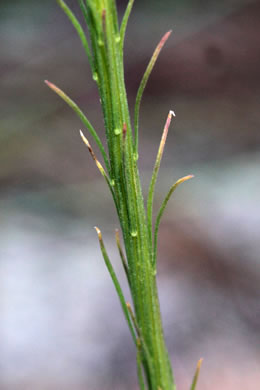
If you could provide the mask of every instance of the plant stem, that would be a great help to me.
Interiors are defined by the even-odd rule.
[[[91,46],[89,45],[84,31],[69,7],[61,0],[56,0],[73,24],[83,44],[89,60],[93,78],[97,82],[104,119],[108,151],[107,155],[98,135],[86,117],[74,102],[57,87],[51,83],[46,84],[52,89],[75,110],[93,137],[102,154],[107,169],[107,173],[96,157],[88,141],[81,131],[80,134],[99,170],[107,182],[114,200],[122,231],[126,256],[125,258],[117,232],[116,239],[120,255],[126,274],[133,301],[134,310],[125,302],[123,293],[105,248],[100,230],[96,228],[99,238],[101,250],[107,267],[113,281],[137,349],[137,363],[140,388],[151,390],[174,390],[175,386],[170,362],[164,339],[156,280],[156,248],[159,223],[164,210],[171,194],[179,182],[171,188],[159,212],[155,228],[155,235],[153,240],[152,208],[155,185],[168,129],[173,112],[170,111],[166,124],[155,165],[148,197],[148,211],[145,207],[137,162],[138,158],[138,129],[140,102],[150,74],[160,52],[170,33],[166,33],[158,45],[149,63],[137,93],[134,121],[135,125],[135,138],[132,131],[124,77],[123,50],[126,27],[134,0],[130,0],[119,28],[115,0],[78,0],[88,28]]]
[[[137,323],[142,333],[142,337],[152,359],[152,367],[144,360],[147,360],[145,349],[141,342],[142,360],[148,388],[152,390],[170,390],[175,389],[168,355],[164,341],[155,275],[152,259],[153,252],[149,238],[147,221],[136,157],[129,114],[128,103],[125,88],[122,55],[120,48],[120,36],[114,10],[115,4],[113,0],[99,1],[87,1],[88,25],[91,39],[94,58],[94,63],[105,119],[112,176],[115,183],[115,192],[118,205],[118,211],[125,244],[131,290]],[[127,130],[123,136],[124,123]]]

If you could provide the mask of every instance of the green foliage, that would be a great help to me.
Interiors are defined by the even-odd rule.
[[[105,248],[100,230],[96,228],[104,260],[112,279],[136,347],[137,357],[137,367],[140,389],[159,390],[174,390],[175,386],[170,362],[163,334],[156,281],[156,254],[158,230],[162,215],[172,193],[180,183],[192,177],[188,176],[178,180],[170,189],[159,211],[154,228],[153,227],[153,200],[156,182],[168,131],[172,115],[176,115],[171,111],[168,115],[158,152],[151,180],[146,209],[144,202],[137,163],[138,157],[138,128],[140,105],[143,93],[149,77],[161,50],[171,32],[166,33],[157,46],[149,63],[140,84],[136,99],[134,121],[134,134],[132,130],[124,79],[123,52],[125,34],[128,20],[133,4],[133,0],[129,1],[120,28],[118,22],[115,0],[79,0],[79,5],[82,11],[89,33],[90,45],[82,27],[68,6],[61,0],[57,1],[77,31],[89,60],[92,76],[97,85],[99,91],[104,118],[108,151],[107,155],[98,135],[86,117],[76,104],[66,94],[53,84],[47,81],[47,85],[53,90],[75,111],[92,136],[103,157],[106,171],[97,159],[92,148],[84,135],[80,131],[81,136],[98,168],[108,184],[114,200],[123,236],[125,253],[121,245],[118,232],[116,232],[116,242],[127,278],[133,302],[133,310],[130,304],[126,302],[121,288]],[[192,389],[194,390],[197,379],[196,375]]]
[[[200,359],[197,364],[196,370],[194,375],[193,380],[191,385],[190,390],[196,390],[197,386],[198,379],[200,371],[201,366],[203,359]]]

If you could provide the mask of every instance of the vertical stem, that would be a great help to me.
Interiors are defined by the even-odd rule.
[[[92,63],[93,78],[97,83],[100,95],[104,118],[110,163],[109,179],[113,186],[112,190],[122,230],[126,252],[129,283],[134,306],[136,324],[141,341],[138,347],[138,364],[142,364],[148,390],[174,390],[175,388],[170,362],[164,339],[161,318],[156,280],[156,270],[153,264],[153,245],[146,214],[137,162],[137,152],[134,144],[124,78],[122,35],[119,30],[115,0],[85,0],[85,4],[80,0],[89,31],[92,50]],[[141,379],[141,371],[139,366],[139,374]]]

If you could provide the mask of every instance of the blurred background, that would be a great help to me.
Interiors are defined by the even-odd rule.
[[[146,90],[141,109],[140,128],[140,168],[146,193],[163,127],[169,108],[177,113],[170,130],[158,182],[155,205],[156,210],[171,184],[180,177],[192,173],[196,177],[178,188],[169,204],[161,226],[159,241],[159,265],[158,280],[165,333],[173,364],[178,390],[188,390],[198,358],[204,357],[198,390],[258,390],[260,380],[260,261],[259,257],[260,225],[260,178],[259,174],[260,152],[260,52],[259,45],[260,23],[260,2],[245,0],[163,0],[136,0],[127,33],[125,57],[127,85],[130,103],[132,108],[139,82],[155,46],[166,31],[173,28],[173,33],[160,56]],[[134,348],[115,292],[100,253],[94,226],[99,226],[127,297],[129,295],[114,241],[114,230],[119,226],[109,192],[80,138],[78,130],[83,127],[75,115],[43,82],[45,78],[58,85],[81,106],[103,139],[104,130],[96,87],[91,78],[88,64],[76,34],[66,17],[54,1],[2,0],[0,4],[0,108],[0,284],[1,288],[0,363],[0,390],[132,390],[137,388]],[[67,2],[81,19],[77,2],[71,0]],[[118,1],[120,16],[126,5],[126,1]]]

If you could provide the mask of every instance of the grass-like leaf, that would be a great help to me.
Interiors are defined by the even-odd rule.
[[[117,246],[120,256],[125,273],[128,281],[129,286],[131,286],[129,275],[129,272],[126,258],[123,251],[120,240],[118,228],[115,233],[116,242]]]
[[[81,130],[80,131],[80,135],[85,145],[87,146],[91,156],[93,159],[97,167],[102,175],[105,179],[112,192],[113,192],[113,187],[112,189],[111,183],[107,174],[105,171],[105,170],[102,165],[97,158],[88,140],[85,136]]]
[[[84,48],[86,52],[92,71],[93,71],[93,63],[91,53],[89,47],[89,46],[85,33],[82,28],[82,27],[74,14],[71,10],[66,4],[63,0],[57,0],[57,2],[69,19],[76,30]]]
[[[80,7],[86,23],[86,25],[88,20],[87,13],[86,5],[84,1],[85,0],[78,0],[79,4]]]
[[[110,167],[106,153],[102,143],[97,133],[94,128],[75,102],[66,95],[62,90],[52,83],[46,80],[45,81],[45,82],[50,89],[51,89],[63,99],[75,112],[79,117],[83,123],[87,128],[94,139],[102,155],[107,169],[110,171]]]
[[[171,120],[172,116],[175,116],[175,113],[173,111],[169,111],[161,139],[154,167],[150,184],[149,189],[147,201],[147,219],[150,242],[151,248],[152,246],[152,225],[153,205],[154,191],[157,178],[164,149]]]
[[[153,245],[154,249],[153,253],[154,253],[153,257],[154,265],[156,261],[157,246],[158,236],[158,232],[161,219],[168,202],[172,194],[179,185],[188,180],[194,177],[193,175],[188,175],[179,179],[172,185],[163,202],[159,210],[158,215],[156,219],[154,233],[154,241]]]
[[[88,140],[85,136],[81,130],[80,131],[80,135],[84,143],[87,147],[90,153],[90,154],[94,161],[101,174],[105,179],[108,186],[111,192],[114,202],[115,205],[118,211],[118,203],[116,197],[116,196],[112,182],[109,178],[105,170],[102,165],[96,157],[96,156]]]
[[[203,360],[202,358],[198,361],[196,371],[195,370],[195,375],[194,375],[192,384],[190,388],[190,390],[195,390],[196,388],[197,383],[200,371],[201,365]]]
[[[127,7],[122,20],[120,30],[120,43],[121,47],[120,49],[123,55],[124,42],[125,38],[125,34],[128,22],[129,16],[130,16],[134,1],[135,0],[129,0]]]
[[[144,340],[144,338],[141,330],[138,324],[132,308],[130,303],[128,301],[126,304],[136,331],[138,337],[137,340],[137,349],[139,349],[139,353],[140,355],[142,350],[143,351],[149,370],[150,377],[149,378],[154,387],[155,380],[154,373],[155,371],[153,361],[148,348]],[[145,365],[144,368],[145,370]]]
[[[142,79],[137,93],[135,105],[134,120],[134,126],[135,148],[135,152],[137,156],[138,154],[138,150],[139,134],[138,136],[139,130],[138,132],[139,126],[139,117],[140,107],[142,96],[150,75],[152,71],[160,52],[170,35],[172,31],[170,30],[163,36],[156,48],[154,52],[146,69]]]
[[[101,250],[104,260],[113,282],[116,290],[127,322],[134,341],[137,347],[137,340],[136,336],[131,320],[126,302],[119,282],[117,278],[111,262],[109,258],[105,247],[100,229],[98,227],[94,227],[98,235]]]
[[[145,385],[143,373],[142,358],[141,351],[139,345],[137,347],[137,353],[136,357],[137,363],[137,372],[138,378],[140,389],[141,390],[146,390],[146,386]]]

